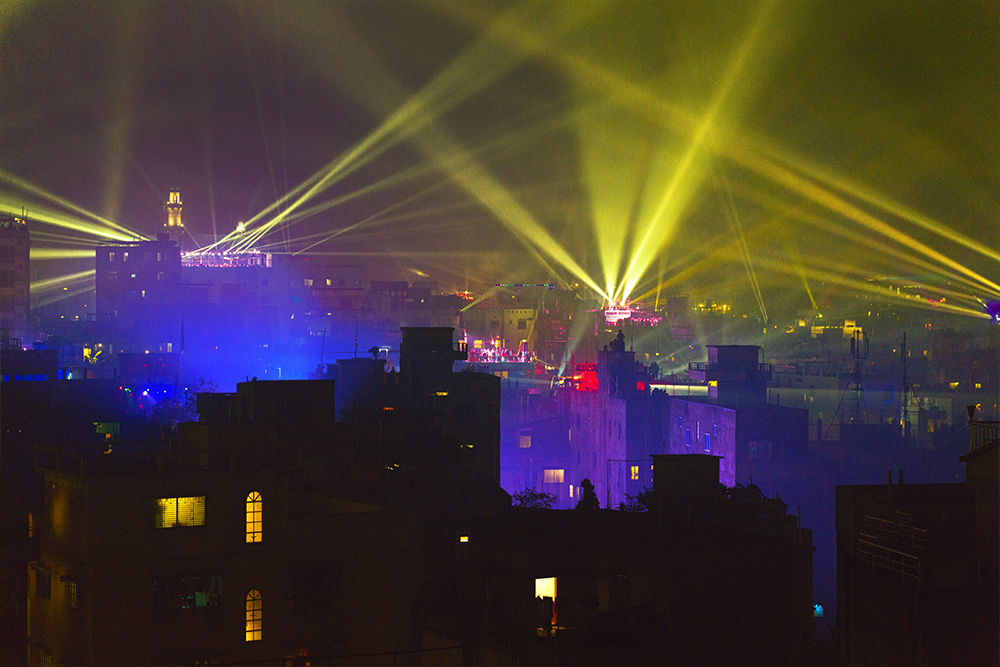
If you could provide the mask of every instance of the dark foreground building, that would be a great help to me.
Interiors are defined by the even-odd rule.
[[[448,329],[405,329],[399,374],[354,359],[338,371],[347,407],[337,418],[335,380],[241,382],[233,394],[200,394],[198,422],[181,423],[176,433],[160,440],[63,441],[35,448],[35,469],[43,479],[27,592],[28,664],[577,664],[801,664],[811,629],[812,535],[770,500],[750,495],[735,497],[721,487],[718,456],[653,456],[653,494],[646,497],[647,513],[588,509],[560,511],[513,507],[499,485],[499,380],[483,374],[450,372],[452,362],[465,356]]]
[[[836,492],[838,624],[839,652],[844,663],[855,665],[996,665],[1000,659],[998,564],[998,491],[1000,487],[998,455],[1000,423],[971,421],[972,445],[965,457],[967,482],[963,484],[911,484],[893,483],[891,472],[886,485],[838,486]]]

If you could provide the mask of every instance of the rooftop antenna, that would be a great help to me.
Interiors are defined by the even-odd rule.
[[[902,431],[902,435],[905,443],[911,439],[911,425],[908,408],[909,400],[912,390],[908,377],[907,368],[907,359],[908,355],[907,348],[906,334],[904,331],[901,351],[902,367],[902,376],[901,389],[899,401],[899,423]]]
[[[855,408],[852,423],[860,423],[861,417],[861,407],[864,400],[864,378],[862,362],[867,359],[869,350],[869,340],[867,334],[861,330],[855,329],[852,335],[850,348],[854,363],[851,382],[845,389],[842,395],[829,428],[831,428],[841,410],[847,392],[853,388]]]
[[[851,342],[851,351],[854,358],[854,368],[852,376],[852,382],[854,389],[855,414],[854,419],[855,422],[860,422],[861,418],[861,408],[864,401],[864,376],[862,362],[868,358],[869,350],[869,337],[864,331],[854,330]]]

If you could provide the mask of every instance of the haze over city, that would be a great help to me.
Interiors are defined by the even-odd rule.
[[[997,663],[1000,387],[1000,5],[996,1],[882,2],[847,0],[296,0],[10,0],[0,3],[0,510],[0,663],[55,664],[993,664]]]
[[[7,3],[0,24],[5,43],[0,161],[0,207],[19,214],[24,209],[38,225],[32,244],[34,299],[93,288],[87,249],[101,240],[153,237],[162,223],[164,191],[175,186],[183,192],[185,227],[201,240],[225,239],[242,220],[255,235],[243,248],[373,258],[383,271],[415,278],[426,273],[449,289],[480,292],[499,282],[577,283],[614,302],[686,291],[696,297],[741,298],[749,311],[793,314],[877,276],[907,276],[932,284],[957,312],[975,316],[982,301],[997,297],[997,202],[998,20],[996,3],[684,2],[534,3],[365,2],[275,4],[226,2]],[[69,282],[40,282],[71,274]]]

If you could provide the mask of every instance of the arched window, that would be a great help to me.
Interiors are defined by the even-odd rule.
[[[245,639],[248,642],[261,640],[262,636],[262,600],[260,592],[255,589],[247,593],[246,602],[246,616]]]
[[[246,497],[246,543],[256,543],[262,541],[262,498],[259,492],[253,491]]]

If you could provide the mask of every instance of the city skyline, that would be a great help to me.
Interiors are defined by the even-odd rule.
[[[500,281],[534,280],[581,284],[609,302],[675,291],[748,295],[766,321],[767,311],[819,305],[835,289],[861,289],[872,275],[917,275],[966,315],[980,314],[979,301],[998,298],[996,111],[1000,110],[997,6],[989,3],[597,3],[167,3],[149,3],[14,3],[0,17],[5,46],[0,146],[0,207],[33,219],[33,279],[38,289],[59,289],[69,283],[40,281],[70,274],[76,290],[92,288],[93,244],[134,234],[152,238],[166,219],[163,207],[169,187],[182,191],[185,227],[200,239],[224,239],[244,220],[251,235],[222,245],[361,258],[413,279],[430,274],[448,288],[481,290]]]

